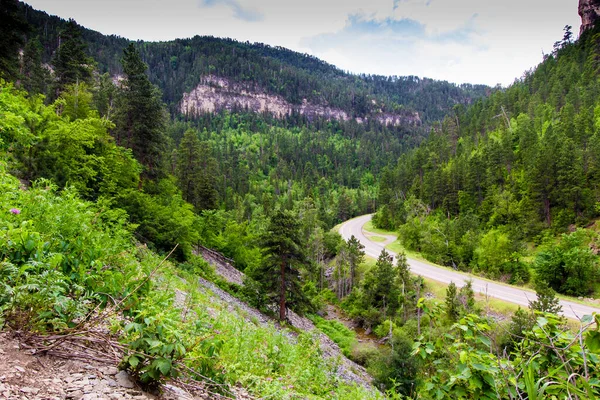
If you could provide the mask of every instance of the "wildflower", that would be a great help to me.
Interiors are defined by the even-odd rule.
[[[10,213],[17,215],[21,213],[21,210],[16,208],[11,208],[10,211]]]

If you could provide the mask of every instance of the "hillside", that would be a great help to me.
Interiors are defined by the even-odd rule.
[[[196,89],[203,80],[210,76],[229,80],[244,87],[249,94],[265,92],[272,96],[278,96],[291,105],[301,106],[304,102],[316,107],[327,107],[340,110],[349,116],[359,118],[392,115],[401,120],[408,114],[411,121],[419,119],[425,122],[432,122],[441,118],[457,104],[468,105],[477,99],[490,93],[490,88],[482,85],[456,85],[424,78],[369,76],[348,74],[312,56],[262,44],[244,43],[229,39],[196,36],[188,39],[179,39],[167,42],[137,42],[136,46],[149,67],[150,80],[162,90],[164,100],[174,115],[180,109],[179,105],[183,97]],[[126,38],[108,36],[83,28],[82,35],[88,47],[88,53],[98,62],[98,71],[118,75],[122,73],[120,62],[123,50],[129,42]],[[59,32],[65,27],[66,21],[36,10],[21,2],[21,12],[33,27],[43,46],[43,61],[48,63],[57,49]],[[229,108],[236,107],[235,99],[229,99]],[[322,115],[316,114],[308,117],[312,119]]]
[[[598,29],[589,29],[574,43],[570,31],[566,28],[564,38],[538,67],[507,89],[475,103],[472,107],[459,109],[445,119],[440,129],[418,148],[402,156],[395,167],[381,175],[379,198],[383,205],[375,219],[380,226],[398,230],[407,249],[420,251],[433,261],[464,270],[474,271],[491,278],[517,283],[544,281],[560,293],[577,296],[588,296],[597,291],[598,285],[596,232],[582,228],[591,227],[599,216],[598,200],[600,196],[598,112],[599,70]],[[574,252],[580,252],[580,257],[574,266],[568,260]]]
[[[106,36],[33,10],[15,0],[0,0],[0,134],[0,360],[16,360],[0,367],[0,397],[66,396],[66,388],[82,398],[102,397],[106,390],[116,398],[178,395],[184,390],[200,397],[345,400],[414,398],[457,399],[590,399],[600,397],[600,316],[589,314],[570,324],[562,316],[556,292],[589,296],[599,279],[597,227],[599,188],[598,30],[589,30],[575,43],[569,30],[543,63],[509,88],[478,97],[487,88],[455,85],[423,79],[350,75],[308,56],[268,46],[204,37],[153,44]],[[478,304],[472,281],[435,288],[436,298],[429,295],[434,284],[413,273],[401,246],[394,259],[385,249],[370,259],[357,236],[343,237],[332,227],[350,218],[377,210],[374,222],[399,231],[403,247],[450,266],[518,284],[532,283],[537,297],[505,319],[490,313],[488,299]],[[32,379],[39,362],[49,363],[41,379],[57,379],[48,391]],[[66,357],[73,374],[58,368],[55,357]],[[71,360],[92,360],[90,373]],[[30,354],[14,351],[17,338]],[[215,269],[205,260],[220,261]],[[334,318],[353,319],[344,324]]]

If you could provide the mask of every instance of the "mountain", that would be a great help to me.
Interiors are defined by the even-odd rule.
[[[456,84],[413,76],[403,77],[388,77],[373,75],[351,75],[313,56],[263,44],[244,42],[207,36],[161,42],[139,41],[135,43],[149,69],[150,80],[163,91],[163,99],[174,115],[182,111],[190,115],[223,110],[249,109],[255,112],[269,111],[277,118],[296,113],[306,116],[310,121],[318,118],[346,120],[355,119],[360,122],[370,118],[384,124],[401,125],[418,125],[440,119],[457,104],[466,105],[490,93],[491,89],[483,85]],[[88,52],[96,61],[100,72],[117,76],[122,73],[120,60],[129,40],[112,35],[108,36],[82,27],[82,35],[88,47]],[[48,63],[59,45],[59,33],[66,25],[66,21],[21,3],[20,10],[25,19],[35,28],[31,36],[38,36],[44,48],[43,60]],[[195,101],[199,96],[205,98],[209,92],[213,98],[209,103]]]

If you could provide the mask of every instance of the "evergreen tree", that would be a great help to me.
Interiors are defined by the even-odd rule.
[[[400,293],[400,289],[398,277],[398,271],[394,268],[392,256],[383,248],[375,265],[367,272],[363,281],[363,289],[365,297],[365,304],[373,307],[377,309],[385,315],[393,315],[397,309],[398,305],[398,298]]]
[[[46,94],[48,89],[47,86],[50,79],[49,71],[42,65],[42,46],[37,36],[28,41],[24,49],[23,56],[22,79],[21,83],[23,88],[31,94]]]
[[[24,34],[28,32],[29,26],[20,14],[18,10],[19,1],[15,0],[0,0],[0,76],[8,80],[16,80],[19,75],[19,56],[18,52],[24,41]]]
[[[92,75],[95,65],[94,60],[86,54],[86,50],[87,46],[81,37],[81,29],[73,19],[70,19],[65,28],[59,35],[59,45],[52,61],[56,81],[53,95],[56,97],[62,93],[68,85],[79,83],[91,83]]]
[[[460,303],[458,299],[457,292],[457,288],[455,282],[450,282],[446,290],[445,306],[446,316],[450,322],[456,322],[460,315]]]
[[[217,184],[217,162],[210,154],[208,143],[200,141],[195,131],[190,129],[186,131],[180,143],[177,153],[176,174],[184,199],[195,207],[197,211],[216,208],[218,199]]]
[[[114,121],[116,126],[113,133],[118,144],[131,149],[135,157],[145,168],[144,175],[149,178],[156,178],[160,173],[159,168],[161,164],[165,143],[164,128],[165,130],[166,117],[159,90],[150,81],[146,73],[147,65],[143,62],[139,53],[132,43],[124,51],[122,62],[125,79],[122,83],[122,87],[118,95]]]
[[[351,291],[357,281],[357,271],[358,267],[364,260],[365,254],[364,250],[364,246],[353,234],[347,243],[347,256],[350,269],[350,289]]]
[[[285,320],[287,307],[294,308],[299,311],[310,305],[302,290],[302,282],[300,271],[306,261],[300,240],[298,219],[291,211],[277,210],[272,216],[268,227],[262,239],[263,255],[263,262],[257,269],[251,272],[253,279],[260,283],[263,292],[272,303],[278,304],[280,320]]]
[[[115,105],[115,98],[117,94],[117,87],[113,84],[111,76],[107,73],[104,74],[100,75],[96,86],[94,89],[93,94],[94,104],[100,115],[101,116],[107,119],[112,119],[112,115]]]
[[[398,281],[400,286],[399,305],[402,309],[402,317],[405,322],[408,318],[409,312],[415,308],[417,300],[416,295],[416,286],[421,284],[421,278],[413,279],[410,274],[410,268],[406,256],[404,252],[400,252],[397,257],[397,262],[396,266],[398,275]]]
[[[559,298],[556,298],[556,294],[553,289],[543,282],[538,282],[535,287],[536,293],[536,301],[529,301],[529,306],[532,311],[536,311],[545,312],[556,314],[560,313],[562,311],[562,307],[559,302]]]

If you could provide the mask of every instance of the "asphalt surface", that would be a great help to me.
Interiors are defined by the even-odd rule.
[[[447,284],[454,282],[457,287],[462,287],[468,280],[472,280],[472,287],[475,292],[519,305],[527,309],[529,301],[536,300],[535,292],[521,288],[478,278],[472,275],[437,267],[422,261],[408,258],[408,262],[412,273]],[[363,231],[363,225],[371,219],[371,215],[364,215],[345,222],[339,227],[339,232],[346,241],[353,235],[365,246],[364,250],[366,255],[377,259],[384,247],[383,243],[370,241]],[[593,307],[565,300],[560,300],[564,315],[569,318],[576,319],[594,312],[600,312],[600,308]],[[396,260],[396,253],[386,249],[394,258],[394,264]]]

